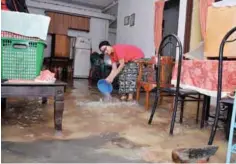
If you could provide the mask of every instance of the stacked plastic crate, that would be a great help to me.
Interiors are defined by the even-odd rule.
[[[42,40],[36,37],[30,37],[10,32],[11,31],[2,31],[2,28],[1,31],[1,79],[6,79],[10,80],[14,79],[27,80],[32,80],[36,78],[40,73],[42,68],[44,55],[44,50],[46,46],[45,42]]]

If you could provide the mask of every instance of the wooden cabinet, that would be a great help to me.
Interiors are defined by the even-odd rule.
[[[64,26],[63,14],[56,14],[55,19],[56,24],[55,27],[55,33],[58,34],[63,35],[67,35],[67,28],[64,28],[65,24]]]
[[[90,29],[90,18],[85,17],[75,16],[65,14],[50,12],[46,12],[46,16],[47,14],[51,19],[51,20],[49,28],[49,33],[52,34],[67,35],[68,29],[71,29],[85,31],[89,31]]]
[[[55,22],[54,17],[55,19],[54,15],[55,14],[51,12],[46,14],[52,19],[50,21],[48,33],[51,34],[53,34],[54,30],[55,32],[54,27],[55,23],[53,22]]]
[[[72,16],[72,20],[71,18],[72,21],[69,27],[70,29],[74,29],[77,30],[75,29],[79,30],[77,29],[84,31],[89,31],[90,27],[90,19],[88,18],[82,17],[78,17]]]
[[[69,50],[70,48],[70,44],[68,36],[64,35],[55,35],[55,40],[54,53],[54,57],[64,57],[68,58],[70,54]]]
[[[64,14],[63,16],[63,20],[64,30],[66,31],[66,35],[67,35],[68,27],[70,26],[72,17],[73,16],[67,15]]]

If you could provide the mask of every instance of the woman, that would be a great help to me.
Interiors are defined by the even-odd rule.
[[[99,45],[99,47],[100,51],[109,56],[112,62],[112,70],[108,77],[106,79],[107,82],[112,83],[114,79],[118,74],[119,76],[119,94],[121,94],[121,100],[133,101],[133,95],[136,91],[136,82],[138,74],[138,67],[136,63],[134,61],[136,60],[144,57],[144,52],[143,54],[142,50],[135,46],[131,45],[119,44],[113,46],[112,47],[108,41],[102,41]],[[117,64],[118,62],[119,66],[117,68]]]

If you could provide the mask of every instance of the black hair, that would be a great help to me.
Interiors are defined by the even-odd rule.
[[[111,46],[109,42],[107,41],[102,41],[101,43],[100,41],[99,48],[100,50],[102,46]]]

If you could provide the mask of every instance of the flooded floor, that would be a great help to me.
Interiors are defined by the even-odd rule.
[[[170,105],[169,100],[165,98],[163,104],[158,108],[152,125],[148,125],[147,122],[150,115],[150,111],[145,111],[144,106],[144,94],[139,103],[131,102],[122,103],[117,100],[112,103],[102,102],[101,100],[102,96],[95,87],[89,87],[86,80],[79,80],[74,82],[74,89],[67,89],[65,96],[65,107],[63,121],[63,136],[59,136],[55,137],[54,133],[53,112],[53,98],[50,98],[47,105],[41,105],[40,99],[8,99],[8,104],[5,116],[2,120],[2,162],[104,162],[172,162],[171,153],[173,149],[185,147],[194,147],[205,146],[208,142],[210,130],[210,125],[201,130],[200,125],[195,123],[196,109],[196,104],[192,103],[186,105],[184,113],[184,121],[182,125],[178,124],[179,116],[174,130],[174,136],[169,136],[169,128],[171,115],[169,109]],[[219,146],[217,153],[211,158],[209,162],[216,162],[218,163],[225,162],[227,143],[225,139],[223,129],[218,129],[214,144]]]

